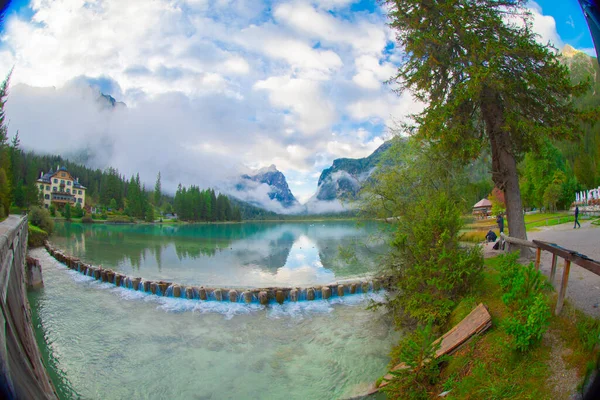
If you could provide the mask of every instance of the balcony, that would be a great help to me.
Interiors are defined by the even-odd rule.
[[[51,200],[52,202],[61,203],[74,203],[75,201],[75,196],[65,193],[58,193],[54,192],[56,193],[52,193]]]

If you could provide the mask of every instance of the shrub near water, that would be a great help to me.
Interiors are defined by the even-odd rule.
[[[31,208],[28,217],[29,223],[34,226],[38,227],[48,233],[49,235],[53,232],[54,224],[49,212],[45,209],[40,207],[35,206]]]
[[[525,267],[517,263],[518,252],[501,256],[502,269],[500,284],[504,292],[501,300],[514,312],[505,321],[503,325],[507,333],[515,339],[511,345],[515,350],[526,351],[541,340],[550,323],[551,312],[545,295],[543,291],[548,285],[544,276],[531,264]]]
[[[430,323],[419,327],[412,333],[404,337],[393,351],[392,355],[394,363],[401,362],[405,364],[406,368],[401,368],[395,371],[390,372],[395,378],[382,390],[391,398],[416,399],[429,399],[428,390],[439,380],[440,370],[440,363],[447,360],[447,356],[443,356],[437,359],[435,357],[436,351],[440,348],[441,342],[434,343],[436,336]]]
[[[472,285],[474,281],[480,277],[483,266],[483,258],[480,247],[463,248],[459,247],[458,234],[462,226],[461,215],[458,206],[444,192],[431,197],[426,196],[415,202],[413,207],[407,209],[405,214],[399,221],[396,235],[392,244],[395,249],[390,267],[397,291],[391,299],[389,304],[392,308],[413,319],[425,323],[430,322],[439,323],[444,322],[455,306],[457,301]]]

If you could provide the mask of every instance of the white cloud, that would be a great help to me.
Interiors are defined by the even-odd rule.
[[[114,166],[127,176],[139,171],[149,185],[160,169],[166,189],[173,190],[177,184],[217,185],[225,178],[237,175],[243,166],[264,166],[274,163],[290,178],[290,186],[299,199],[306,200],[314,192],[320,171],[335,158],[365,156],[380,143],[384,125],[414,109],[409,97],[397,98],[382,83],[395,72],[395,57],[384,52],[392,36],[380,9],[355,13],[348,10],[353,0],[331,0],[308,2],[277,2],[272,9],[254,0],[130,0],[126,1],[34,0],[31,4],[33,18],[30,22],[11,15],[0,40],[0,74],[15,66],[7,109],[11,136],[18,128],[24,148],[67,155],[87,151],[92,153],[91,164],[98,167]],[[89,83],[128,104],[126,108],[111,111],[97,105],[97,92],[81,86]]]
[[[533,1],[528,2],[528,8],[532,15],[533,30],[540,36],[538,40],[543,44],[547,44],[549,41],[555,47],[560,50],[564,46],[564,42],[561,39],[556,29],[556,22],[553,16],[548,15],[544,15],[541,6]]]
[[[270,103],[274,106],[286,110],[293,110],[296,117],[286,122],[292,126],[297,126],[304,132],[308,134],[316,134],[325,129],[333,123],[336,116],[333,105],[327,100],[324,94],[321,90],[318,81],[303,79],[296,79],[286,76],[270,77],[265,80],[257,82],[253,87],[257,90],[266,90],[269,94]]]

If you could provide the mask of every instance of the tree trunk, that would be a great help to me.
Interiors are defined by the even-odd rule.
[[[482,115],[485,122],[485,130],[490,141],[492,157],[492,178],[497,188],[504,192],[509,232],[509,236],[525,240],[527,239],[516,161],[513,151],[509,133],[503,128],[504,122],[504,113],[500,97],[490,88],[484,87],[481,98],[481,105]],[[511,246],[511,249],[519,249],[524,257],[530,254],[529,248],[518,246]]]

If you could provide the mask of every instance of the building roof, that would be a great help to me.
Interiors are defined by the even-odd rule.
[[[50,170],[50,171],[44,174],[42,173],[41,177],[37,180],[39,182],[51,184],[52,182],[52,177],[58,173],[59,171],[63,171],[69,173],[70,176],[70,174],[67,169],[64,166],[59,168],[55,171]],[[79,189],[87,189],[87,188],[79,183],[78,178],[74,178],[73,181],[73,187]]]
[[[481,200],[474,205],[473,208],[485,208],[492,207],[492,202],[485,198]]]

